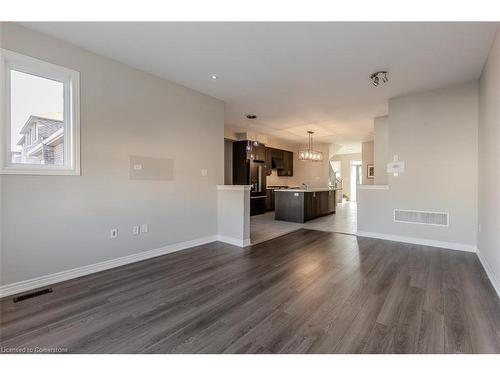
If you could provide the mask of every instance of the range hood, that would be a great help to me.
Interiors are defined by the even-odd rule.
[[[272,157],[272,169],[281,170],[285,169],[284,168],[284,163],[282,158],[276,157]]]

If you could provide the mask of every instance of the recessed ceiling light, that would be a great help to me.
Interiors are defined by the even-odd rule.
[[[214,80],[217,80],[218,79],[217,75],[213,75],[210,77]]]
[[[257,115],[253,114],[245,114],[245,116],[247,119],[251,119],[252,120],[257,118]]]

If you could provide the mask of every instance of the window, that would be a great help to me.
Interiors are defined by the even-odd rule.
[[[1,173],[6,174],[80,175],[79,159],[79,73],[75,71],[3,49],[0,49],[2,93],[2,117],[0,153]]]

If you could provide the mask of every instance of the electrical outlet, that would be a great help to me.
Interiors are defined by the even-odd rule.
[[[140,231],[140,229],[139,225],[134,225],[133,228],[132,232],[134,236],[135,235],[139,235]]]
[[[118,229],[111,229],[110,232],[110,238],[112,239],[116,239],[118,236]]]
[[[148,224],[142,224],[141,228],[141,232],[143,233],[147,233],[148,231]]]

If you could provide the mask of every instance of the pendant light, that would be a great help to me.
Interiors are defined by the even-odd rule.
[[[306,161],[322,161],[323,159],[323,153],[319,151],[314,151],[313,148],[313,142],[312,137],[314,133],[315,132],[309,131],[308,130],[309,141],[309,145],[307,150],[303,149],[304,150],[299,150],[299,160]]]

